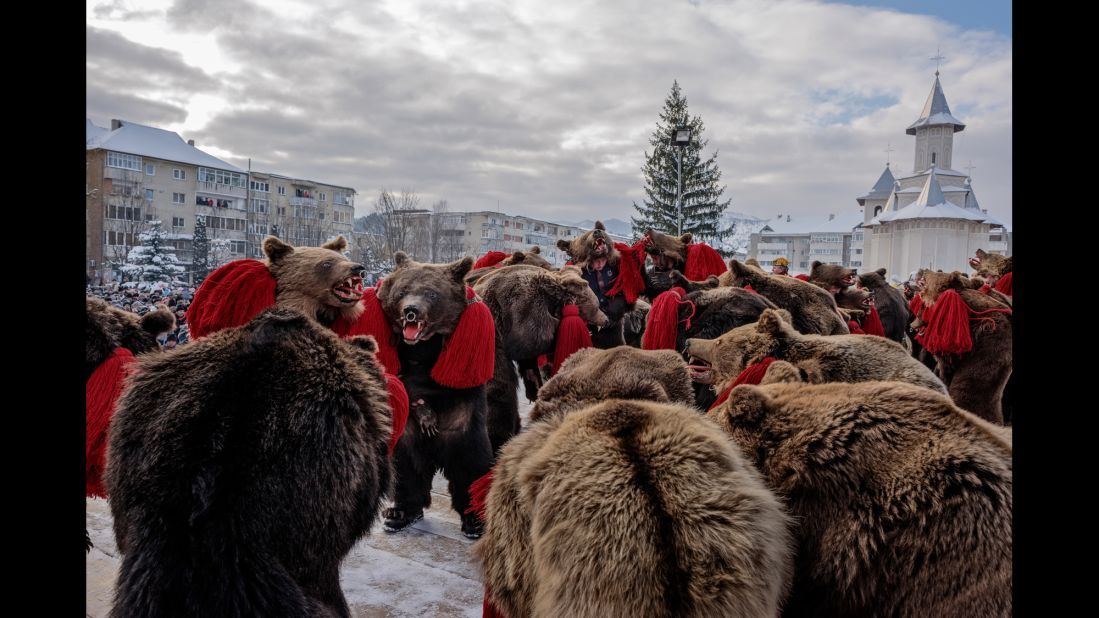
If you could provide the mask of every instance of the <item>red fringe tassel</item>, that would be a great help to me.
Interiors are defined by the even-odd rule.
[[[670,290],[659,294],[653,302],[652,307],[648,315],[642,342],[642,349],[649,350],[655,350],[666,349],[675,350],[678,331],[678,306],[684,304],[690,304],[692,313],[686,318],[686,327],[690,329],[690,321],[695,312],[695,306],[693,302],[685,299],[686,291],[679,287],[675,287]]]
[[[241,259],[227,263],[208,275],[196,292],[185,316],[192,339],[196,339],[225,328],[237,327],[246,324],[263,310],[275,304],[276,281],[265,263],[254,259]]]
[[[712,410],[724,403],[728,398],[733,388],[742,384],[758,385],[764,376],[769,365],[778,359],[769,356],[743,370],[734,381],[718,398],[711,406],[708,410]]]
[[[563,316],[559,324],[557,331],[552,374],[556,373],[571,354],[581,349],[587,348],[592,346],[591,338],[585,321],[579,317],[578,307],[574,304],[566,304],[563,309]]]
[[[495,357],[495,330],[493,318],[488,308],[475,293],[473,289],[466,286],[467,306],[460,317],[457,327],[444,345],[443,350],[431,372],[432,378],[439,384],[453,388],[470,388],[485,384],[492,377]]]
[[[498,251],[489,251],[478,259],[473,265],[473,269],[491,266],[497,266],[498,263],[509,257],[509,254]]]
[[[874,335],[882,337],[885,337],[885,331],[876,307],[872,305],[863,322],[862,328],[867,335]]]
[[[640,294],[644,292],[645,286],[641,271],[645,258],[642,241],[631,247],[622,243],[614,243],[614,247],[620,253],[619,266],[619,274],[611,288],[607,293],[608,297],[623,293],[628,304],[633,305]]]
[[[119,347],[95,369],[86,384],[86,496],[107,498],[107,492],[103,483],[102,474],[105,462],[105,453],[108,440],[108,429],[117,401],[123,390],[125,377],[132,371],[130,365],[134,359],[132,352],[125,348]]]
[[[711,275],[719,275],[726,272],[728,268],[718,252],[707,244],[701,243],[694,243],[687,246],[687,257],[684,275],[690,281],[704,281]]]
[[[406,426],[409,413],[409,398],[401,380],[392,374],[386,372],[385,376],[387,389],[389,394],[388,404],[391,411],[392,421],[391,434],[388,444],[388,456],[392,457],[396,446]]]

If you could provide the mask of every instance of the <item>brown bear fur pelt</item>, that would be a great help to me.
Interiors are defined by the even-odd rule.
[[[922,278],[924,286],[920,292],[925,308],[924,317],[942,293],[948,290],[955,290],[967,306],[974,312],[990,311],[969,322],[973,347],[970,352],[960,355],[935,355],[936,369],[957,405],[988,421],[1000,424],[1004,423],[1002,404],[1003,393],[1012,373],[1012,318],[1008,304],[1001,302],[998,297],[969,288],[962,273],[925,272]]]
[[[776,305],[790,312],[793,318],[794,327],[803,334],[837,335],[850,334],[846,321],[840,315],[834,297],[818,286],[790,277],[766,274],[761,269],[745,265],[734,259],[729,262],[730,270],[719,277],[723,284],[738,287],[749,285],[758,293],[766,297]]]
[[[270,271],[277,282],[276,293],[276,304],[280,307],[295,310],[315,318],[324,325],[331,326],[339,317],[351,322],[357,319],[364,309],[359,300],[362,294],[356,290],[356,284],[360,284],[366,268],[342,255],[347,246],[347,240],[341,236],[318,247],[294,247],[273,236],[264,238],[263,248]],[[345,287],[351,291],[337,294],[336,290]]]
[[[595,328],[602,328],[609,320],[599,309],[599,302],[576,266],[567,266],[556,272],[538,268],[507,266],[480,280],[474,287],[492,313],[498,339],[493,377],[487,385],[488,423],[489,437],[495,454],[506,440],[519,431],[520,420],[518,412],[516,362],[520,368],[529,399],[534,400],[542,383],[537,361],[540,355],[553,355],[558,328],[565,304],[576,304],[580,317]]]
[[[569,618],[635,616],[654,618],[729,616],[775,616],[789,581],[792,557],[788,519],[779,501],[764,487],[758,473],[720,430],[688,406],[614,399],[539,420],[502,448],[488,497],[486,534],[474,547],[495,606],[509,617]],[[603,352],[593,351],[591,357],[631,350],[623,347]]]
[[[632,310],[625,314],[623,321],[624,340],[627,345],[637,348],[641,347],[648,315],[651,309],[651,304],[643,299],[638,299]]]
[[[881,268],[875,271],[871,271],[858,276],[860,285],[869,290],[873,297],[873,303],[877,310],[887,338],[902,344],[907,337],[907,329],[912,320],[911,314],[902,293],[888,284],[885,278],[886,268]]]
[[[857,273],[855,269],[832,264],[826,264],[814,260],[811,264],[811,270],[809,276],[809,282],[821,287],[830,293],[835,294],[844,290],[856,283]]]
[[[783,618],[810,616],[867,616],[1006,617],[1012,614],[1012,450],[1008,433],[960,409],[944,395],[916,386],[891,381],[853,384],[777,384],[735,387],[727,401],[707,415],[729,433],[775,492],[783,498],[798,524],[795,529],[798,545],[793,589],[782,611]]]
[[[175,329],[176,321],[174,315],[165,307],[161,307],[140,317],[136,314],[116,308],[98,298],[86,297],[86,351],[85,380],[89,378],[96,368],[118,348],[125,348],[135,355],[159,350],[157,336]]]
[[[530,414],[531,422],[613,398],[690,404],[695,400],[686,364],[679,354],[671,350],[643,350],[625,346],[621,346],[607,350],[588,348],[572,354],[555,376],[544,385]]]
[[[286,309],[267,309],[246,326],[222,330],[168,353],[151,354],[139,360],[139,369],[121,400],[112,425],[106,474],[117,544],[122,556],[111,616],[351,616],[339,583],[339,563],[373,524],[393,476],[387,454],[391,422],[383,373],[373,354],[377,347],[371,336],[343,340],[305,315]]]
[[[599,301],[600,310],[610,319],[608,326],[592,334],[592,342],[595,347],[606,349],[626,344],[622,321],[627,313],[633,309],[633,305],[627,301],[624,293],[619,291],[612,295],[607,295],[622,275],[622,253],[616,248],[602,221],[596,221],[593,229],[569,241],[562,239],[557,241],[557,247],[568,255],[572,263],[581,269],[581,276],[589,285]],[[639,266],[640,273],[644,281],[644,269]]]
[[[466,284],[473,286],[481,278],[506,266],[525,265],[551,271],[556,270],[551,263],[541,256],[540,247],[534,245],[529,251],[516,251],[512,254],[495,265],[472,269],[465,277]]]
[[[762,312],[757,323],[735,328],[715,339],[687,339],[687,354],[712,365],[713,382],[719,392],[736,378],[744,369],[768,356],[787,361],[806,371],[810,382],[860,382],[884,380],[906,382],[946,393],[946,388],[938,377],[907,352],[900,344],[881,337],[853,335],[836,336],[802,335],[795,330],[782,310],[768,309]]]
[[[448,480],[452,508],[462,517],[471,533],[476,517],[465,513],[469,506],[469,486],[488,472],[492,464],[492,449],[488,435],[497,435],[502,442],[517,429],[512,418],[488,418],[485,384],[468,388],[453,388],[437,383],[431,375],[448,336],[454,333],[467,306],[465,277],[474,261],[470,256],[447,264],[418,264],[401,251],[393,254],[396,267],[377,289],[377,297],[392,331],[396,336],[401,378],[412,404],[422,399],[435,416],[438,432],[431,434],[423,431],[419,423],[410,423],[398,442],[393,456],[397,478],[393,509],[387,512],[387,521],[408,520],[430,505],[432,479],[439,469]],[[498,333],[490,331],[486,336],[495,338],[495,350],[503,346]],[[406,323],[405,318],[414,314],[415,320]],[[408,327],[419,328],[412,337]],[[508,268],[534,268],[520,265]]]

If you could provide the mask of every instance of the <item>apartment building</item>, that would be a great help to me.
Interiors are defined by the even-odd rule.
[[[776,258],[785,257],[790,261],[789,269],[791,274],[808,274],[813,261],[851,267],[851,248],[854,228],[862,222],[862,213],[848,213],[840,215],[830,214],[826,216],[808,217],[788,215],[777,217],[775,221],[769,222],[759,232],[751,234],[748,257],[753,257],[768,271]]]
[[[208,240],[224,242],[211,243],[214,263],[247,257],[262,258],[262,238],[273,233],[296,245],[317,245],[341,233],[351,240],[355,189],[275,174],[245,171],[196,148],[193,140],[185,141],[174,132],[115,119],[107,129],[86,121],[86,274],[95,280],[115,279],[131,248],[141,242],[139,236],[152,220],[159,220],[179,259],[189,269],[182,277],[192,281],[193,239],[195,223],[200,217],[205,221]]]

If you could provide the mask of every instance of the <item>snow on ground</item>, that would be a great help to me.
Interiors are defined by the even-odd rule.
[[[341,585],[355,618],[481,617],[483,593],[479,569],[469,550],[474,542],[461,535],[459,515],[451,508],[446,479],[438,473],[433,482],[431,507],[425,511],[425,518],[402,532],[386,534],[379,520],[368,535],[353,548],[341,565]],[[105,500],[88,498],[86,502],[86,524],[94,546],[86,558],[86,615],[93,618],[108,616],[120,559],[115,542],[109,506]],[[520,411],[525,425],[530,407],[520,389]]]

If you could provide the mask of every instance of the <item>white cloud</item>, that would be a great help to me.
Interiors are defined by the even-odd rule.
[[[915,143],[903,130],[917,117],[932,84],[936,46],[943,52],[942,82],[953,112],[969,126],[955,138],[955,169],[973,161],[976,191],[983,207],[1011,223],[1012,40],[987,32],[966,31],[942,19],[873,8],[811,2],[590,3],[532,0],[485,2],[394,0],[384,3],[267,1],[261,4],[182,0],[176,4],[142,2],[142,13],[88,3],[88,26],[118,33],[146,57],[159,60],[149,72],[173,73],[119,81],[106,57],[88,65],[89,113],[100,124],[110,121],[112,100],[136,122],[151,122],[189,134],[211,150],[253,158],[253,167],[357,187],[361,214],[381,187],[407,187],[449,202],[454,210],[496,209],[554,219],[629,217],[642,194],[641,168],[650,135],[673,80],[678,79],[692,111],[701,117],[735,210],[759,215],[840,212],[859,208],[853,198],[866,192],[881,173],[889,141],[895,170],[910,171]],[[165,123],[177,105],[190,112],[183,122]],[[95,55],[103,37],[89,38],[89,56]],[[210,86],[192,89],[196,70]]]

